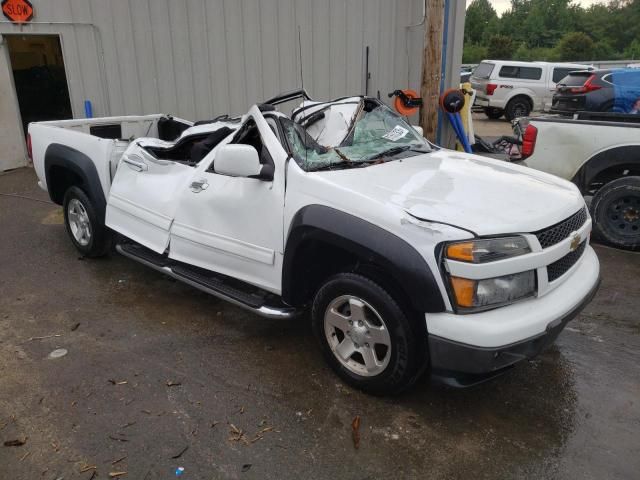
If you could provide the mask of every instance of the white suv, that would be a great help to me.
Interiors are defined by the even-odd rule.
[[[552,97],[555,92],[557,83],[572,71],[593,69],[587,65],[564,63],[502,61],[496,60],[484,60],[475,69],[470,79],[472,86],[477,92],[475,104],[484,108],[484,112],[489,118],[498,119],[504,114],[508,120],[529,115],[531,111],[546,111],[550,108]]]

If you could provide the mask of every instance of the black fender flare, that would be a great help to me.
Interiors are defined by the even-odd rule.
[[[640,171],[640,145],[629,145],[616,147],[600,152],[589,159],[582,165],[571,181],[576,184],[582,193],[586,193],[590,185],[597,176],[603,171],[612,167],[628,165],[635,163]]]
[[[85,192],[92,200],[99,214],[104,218],[106,207],[106,200],[95,164],[88,156],[77,150],[67,146],[55,143],[51,143],[47,148],[44,157],[44,168],[47,187],[51,200],[56,203],[62,204],[62,198],[56,194],[51,173],[54,167],[59,167],[67,170],[78,176],[82,182],[82,187]]]
[[[306,242],[317,241],[347,251],[362,260],[380,266],[403,291],[411,305],[418,312],[441,312],[445,310],[445,304],[440,290],[432,272],[425,260],[414,247],[401,238],[386,230],[365,220],[330,207],[319,205],[309,205],[299,210],[293,218],[289,229],[283,261],[282,298],[291,305],[303,305],[307,299],[303,298],[305,293],[301,280],[304,276],[304,261],[322,261],[321,258],[298,258]]]

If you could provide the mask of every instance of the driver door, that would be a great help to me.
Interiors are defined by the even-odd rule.
[[[154,157],[138,145],[134,145],[124,153],[116,172],[110,189],[106,212],[105,224],[110,228],[158,253],[163,253],[169,244],[169,231],[173,217],[178,206],[179,196],[185,189],[193,175],[194,169],[184,164],[167,160],[161,160]]]
[[[231,139],[221,142],[198,166],[187,185],[183,187],[181,198],[170,233],[169,257],[176,260],[233,277],[276,293],[280,293],[283,243],[284,172],[287,155],[280,141],[259,110],[255,105],[250,111],[243,125]],[[214,161],[216,150],[228,143],[243,143],[256,147],[262,164],[273,164],[273,180],[229,176],[215,172]]]

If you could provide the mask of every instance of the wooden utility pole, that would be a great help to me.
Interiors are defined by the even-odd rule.
[[[423,100],[423,105],[420,112],[420,124],[423,129],[425,137],[432,142],[436,141],[439,102],[442,62],[444,20],[445,14],[445,0],[424,0],[426,4],[425,34],[423,51],[421,89],[420,94]]]

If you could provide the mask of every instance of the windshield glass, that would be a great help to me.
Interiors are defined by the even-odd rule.
[[[338,146],[322,146],[299,124],[287,119],[282,122],[293,158],[305,171],[312,171],[322,169],[355,167],[394,159],[431,151],[429,143],[422,137],[400,116],[384,105],[371,101],[362,101],[354,122]]]

